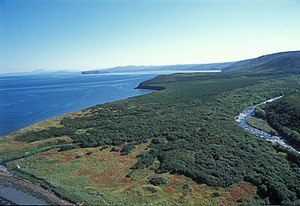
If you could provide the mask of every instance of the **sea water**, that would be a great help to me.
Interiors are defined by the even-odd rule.
[[[144,94],[149,93],[150,91],[134,89],[142,82],[157,75],[154,74],[133,74],[111,75],[83,75],[79,73],[72,73],[68,74],[54,74],[15,76],[4,76],[0,77],[0,136],[17,130],[32,124],[57,116],[99,104],[113,101]]]

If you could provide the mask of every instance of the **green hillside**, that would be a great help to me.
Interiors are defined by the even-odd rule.
[[[282,136],[286,138],[293,143],[298,145],[299,147],[300,145],[300,93],[297,93],[292,95],[284,97],[284,98],[269,105],[268,105],[267,109],[267,113],[268,123],[278,131]]]
[[[246,131],[235,122],[235,118],[243,108],[283,94],[292,95],[300,91],[300,76],[281,73],[262,76],[260,72],[249,75],[248,70],[244,73],[230,72],[218,74],[185,74],[163,75],[140,84],[139,88],[151,88],[159,90],[150,94],[96,106],[40,123],[8,135],[0,140],[0,160],[17,159],[6,164],[11,171],[18,175],[51,188],[61,195],[77,203],[84,202],[88,205],[112,205],[116,204],[143,205],[153,204],[158,205],[242,205],[281,204],[298,205],[300,201],[300,157],[297,153],[273,144]],[[296,58],[294,67],[288,70],[298,69]],[[16,170],[16,164],[21,168]]]
[[[241,61],[233,64],[223,70],[224,71],[232,71],[245,74],[252,75],[252,74],[256,75],[260,74],[261,75],[296,75],[300,73],[300,51],[294,51],[290,52],[284,52],[267,55],[252,59]]]

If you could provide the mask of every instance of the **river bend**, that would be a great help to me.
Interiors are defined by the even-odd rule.
[[[300,154],[300,149],[290,145],[290,144],[281,137],[272,135],[266,132],[253,127],[248,124],[247,121],[249,118],[254,116],[254,112],[256,107],[259,105],[260,105],[272,102],[279,99],[283,97],[284,96],[280,96],[265,101],[259,104],[249,107],[248,107],[243,110],[240,113],[236,119],[236,122],[242,127],[246,130],[257,135],[258,136],[262,138],[264,138],[268,141],[272,142],[273,143],[277,143],[294,151]]]

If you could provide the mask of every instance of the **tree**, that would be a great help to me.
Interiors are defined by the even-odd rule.
[[[168,183],[168,182],[165,178],[161,177],[154,177],[150,179],[149,183],[155,186],[163,185]]]
[[[255,112],[255,117],[263,119],[266,119],[266,112],[262,109],[260,107],[256,107]]]

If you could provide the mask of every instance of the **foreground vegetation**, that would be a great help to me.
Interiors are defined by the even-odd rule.
[[[151,168],[132,171],[129,178],[128,173],[137,160],[135,156],[147,149],[148,143],[137,146],[129,155],[122,155],[118,152],[111,151],[111,147],[102,150],[99,148],[81,148],[60,152],[57,149],[23,159],[8,163],[7,166],[16,174],[24,178],[36,181],[45,186],[50,187],[74,202],[83,203],[86,205],[106,205],[110,204],[115,205],[146,205],[150,204],[163,205],[179,204],[186,205],[196,204],[209,205],[231,204],[237,201],[247,201],[254,195],[256,191],[255,187],[245,182],[241,182],[225,189],[226,188],[213,188],[203,184],[197,184],[189,178],[178,175],[172,175],[167,173],[158,175]],[[166,180],[165,184],[154,185],[152,181],[157,178]],[[20,170],[15,169],[16,164],[20,166]]]
[[[147,88],[166,89],[151,94],[96,106],[79,112],[55,119],[43,128],[23,130],[5,137],[0,143],[0,159],[5,160],[21,155],[29,150],[35,150],[55,139],[60,139],[61,149],[55,148],[49,151],[42,151],[8,163],[7,166],[17,174],[55,189],[60,194],[76,202],[83,202],[90,204],[199,204],[209,205],[224,204],[228,205],[241,204],[300,204],[300,156],[292,151],[272,144],[245,131],[235,121],[235,116],[244,108],[276,96],[294,94],[300,90],[300,79],[298,75],[270,75],[234,73],[220,74],[180,74],[157,77],[141,84],[138,88]],[[17,146],[17,153],[12,149]],[[21,168],[15,169],[17,163]]]

